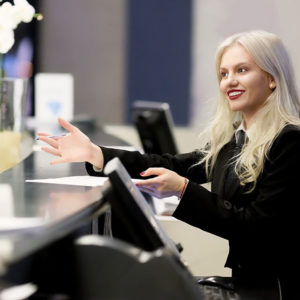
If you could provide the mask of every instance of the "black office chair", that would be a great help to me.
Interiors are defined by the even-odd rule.
[[[94,236],[90,235],[77,239],[75,247],[75,268],[77,281],[75,285],[76,289],[74,292],[76,299],[83,299],[87,300],[98,299],[121,300],[151,300],[155,299],[190,300],[196,300],[201,299],[197,284],[192,279],[189,274],[185,272],[170,254],[161,249],[151,252],[144,251],[139,249],[119,240],[100,236]]]

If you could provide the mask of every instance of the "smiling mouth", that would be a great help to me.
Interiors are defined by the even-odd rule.
[[[245,91],[243,90],[229,90],[227,93],[230,100],[234,100],[240,97]]]

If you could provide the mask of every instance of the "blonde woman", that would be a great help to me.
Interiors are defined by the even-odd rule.
[[[101,170],[107,161],[116,156],[120,158],[132,177],[146,178],[151,175],[156,176],[137,183],[141,190],[157,197],[176,195],[181,199],[173,215],[179,219],[228,240],[230,250],[225,266],[231,268],[234,277],[260,282],[276,281],[283,299],[291,299],[294,287],[291,280],[291,271],[299,261],[299,254],[296,242],[300,222],[298,216],[299,207],[300,161],[300,122],[299,118],[300,102],[295,88],[293,70],[287,53],[281,41],[276,35],[262,31],[252,31],[234,35],[226,39],[217,49],[216,64],[220,93],[215,119],[209,127],[210,138],[205,149],[174,156],[168,155],[142,155],[137,152],[128,152],[96,146],[81,132],[71,124],[61,119],[59,121],[64,128],[70,131],[70,135],[59,139],[46,138],[47,133],[39,133],[40,138],[52,147],[44,147],[43,150],[59,157],[51,163],[56,163],[87,161],[86,166],[89,175],[101,175]],[[210,191],[199,185],[208,181],[212,183]],[[242,145],[237,145],[242,136]]]

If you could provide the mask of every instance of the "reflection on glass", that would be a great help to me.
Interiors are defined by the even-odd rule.
[[[48,202],[41,206],[41,212],[40,210],[41,217],[48,221],[60,219],[72,214],[80,210],[101,199],[101,187],[94,187],[84,191],[79,191],[71,192],[73,191],[51,192],[50,197],[51,201]]]

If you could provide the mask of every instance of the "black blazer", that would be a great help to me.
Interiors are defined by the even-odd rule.
[[[133,178],[140,178],[139,173],[149,167],[164,167],[174,171],[190,180],[184,195],[173,215],[180,220],[228,240],[229,244],[229,254],[225,265],[233,269],[233,275],[250,276],[257,275],[286,278],[298,262],[300,253],[297,243],[300,215],[299,205],[300,201],[300,130],[293,126],[286,126],[275,140],[272,146],[254,190],[250,193],[246,193],[237,180],[224,190],[224,184],[228,171],[228,167],[234,145],[232,141],[225,145],[219,153],[213,172],[211,192],[198,184],[207,182],[204,166],[197,164],[201,157],[201,150],[174,156],[167,154],[161,156],[111,149],[102,147],[105,163],[117,155]],[[100,175],[94,171],[91,165],[87,163],[86,167],[89,175]]]

